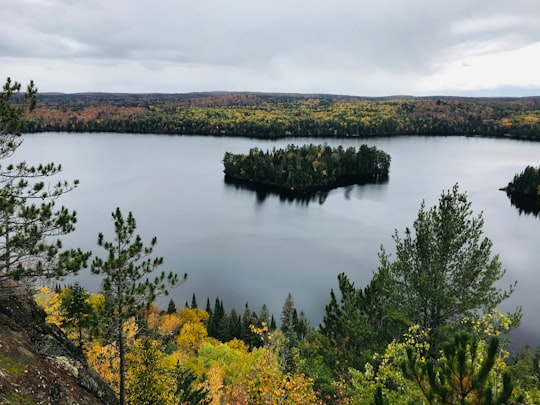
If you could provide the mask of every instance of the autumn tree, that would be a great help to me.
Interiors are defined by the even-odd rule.
[[[63,250],[61,240],[57,237],[73,232],[76,221],[76,213],[64,207],[57,209],[55,203],[57,199],[77,186],[78,181],[50,183],[48,179],[61,171],[61,166],[53,163],[40,164],[35,166],[23,162],[0,165],[0,282],[9,279],[19,281],[31,281],[36,278],[45,277],[57,277],[76,272],[84,265],[90,254],[77,250]],[[34,109],[37,91],[32,81],[28,86],[26,94],[20,99],[24,102],[16,105],[11,100],[19,94],[21,85],[8,78],[0,94],[0,159],[11,158],[23,141],[20,137],[25,111]]]
[[[164,371],[160,365],[160,361],[163,355],[158,342],[147,337],[143,337],[135,341],[135,343],[130,349],[127,355],[128,368],[126,390],[127,405],[168,405],[168,387],[166,382],[163,378]]]
[[[96,256],[92,262],[91,269],[94,274],[103,276],[101,287],[109,310],[109,316],[102,320],[112,328],[118,348],[119,358],[119,388],[120,404],[125,405],[126,401],[125,388],[125,380],[126,366],[125,359],[126,351],[123,327],[124,322],[137,314],[138,310],[151,304],[161,294],[168,295],[168,289],[179,283],[177,275],[172,272],[166,275],[163,271],[152,281],[147,277],[163,263],[163,257],[152,257],[153,250],[157,242],[156,237],[152,238],[149,246],[144,246],[142,239],[139,235],[135,235],[136,222],[131,211],[125,219],[119,207],[112,214],[115,236],[113,241],[105,241],[104,236],[101,232],[98,237],[98,246],[103,247],[107,254],[106,260]]]

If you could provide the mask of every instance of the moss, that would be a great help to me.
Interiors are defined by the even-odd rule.
[[[11,357],[5,356],[7,355],[0,354],[0,374],[3,374],[3,372],[6,372],[11,375],[20,375],[22,371],[22,369],[20,365],[16,360]]]
[[[0,394],[0,403],[8,405],[35,405],[35,401],[31,398],[25,395],[22,395],[18,393],[12,392],[10,393],[4,394]]]

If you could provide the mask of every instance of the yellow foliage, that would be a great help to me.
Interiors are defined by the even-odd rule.
[[[507,118],[502,118],[500,121],[502,126],[506,128],[510,128],[512,126],[512,122]]]
[[[186,307],[184,307],[179,310],[179,315],[183,324],[191,322],[192,323],[207,323],[209,316],[207,312],[203,310],[196,308],[191,309]]]
[[[208,343],[203,344],[199,353],[201,362],[207,370],[207,375],[213,379],[209,387],[215,404],[227,403],[232,404],[318,404],[316,396],[313,390],[313,381],[307,378],[302,374],[287,375],[282,373],[278,354],[271,344],[265,347],[248,351],[246,345],[237,341],[232,341],[226,344],[213,345]],[[252,328],[256,333],[267,334],[264,324],[262,328]]]
[[[176,340],[179,350],[185,351],[189,351],[194,352],[198,350],[201,345],[206,339],[208,335],[206,328],[203,324],[197,323],[186,323],[182,328]]]
[[[525,116],[524,115],[523,120],[524,124],[529,125],[534,125],[540,122],[540,118],[539,117],[532,114],[529,114]]]
[[[117,394],[119,393],[119,356],[117,347],[115,342],[103,346],[97,339],[88,343],[85,347],[85,352],[89,365],[114,389]]]
[[[58,326],[60,326],[62,322],[62,316],[60,310],[61,301],[61,297],[59,293],[54,293],[49,287],[41,286],[36,289],[36,294],[34,298],[37,304],[42,308],[43,308],[47,316],[46,318],[46,322],[55,324]]]
[[[161,360],[163,356],[160,342],[146,337],[136,340],[129,350],[126,356],[127,365],[126,370],[126,395],[127,403],[132,405],[147,404],[163,404],[172,403],[172,398],[169,398],[171,388],[174,384],[174,378],[172,373],[166,372],[161,365]]]

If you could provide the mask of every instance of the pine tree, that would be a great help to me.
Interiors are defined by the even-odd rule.
[[[428,210],[423,202],[413,226],[414,232],[406,227],[404,238],[400,237],[396,231],[393,238],[396,245],[396,259],[391,261],[383,248],[380,255],[381,261],[379,273],[387,274],[391,284],[386,290],[387,299],[395,312],[400,312],[412,324],[418,324],[431,331],[434,341],[440,340],[444,326],[455,324],[461,317],[473,315],[477,311],[488,310],[495,307],[512,293],[515,283],[506,291],[500,289],[495,285],[505,274],[498,257],[491,254],[492,241],[482,236],[484,223],[482,215],[474,216],[466,194],[460,192],[457,183],[451,190],[442,193],[437,205]]]
[[[289,293],[283,305],[281,316],[281,330],[283,333],[285,339],[281,354],[284,372],[290,374],[294,373],[296,369],[296,366],[294,358],[294,351],[299,341],[297,332],[298,320],[297,312],[294,304],[294,300],[291,293]]]
[[[417,384],[428,403],[439,404],[501,405],[506,403],[512,393],[513,386],[509,372],[502,373],[502,384],[492,384],[489,378],[499,353],[499,338],[493,337],[488,343],[487,348],[480,348],[480,342],[477,337],[465,332],[458,332],[444,347],[444,358],[437,361],[430,359],[426,361],[421,361],[411,347],[407,347],[407,360],[401,365],[405,377]]]
[[[144,246],[141,237],[135,234],[136,222],[131,212],[124,218],[119,207],[111,214],[114,224],[115,236],[113,241],[105,241],[102,232],[98,236],[98,245],[104,248],[107,253],[107,260],[95,256],[92,262],[91,269],[94,274],[103,276],[101,287],[109,310],[109,316],[102,321],[112,328],[118,348],[120,364],[119,368],[120,380],[120,405],[125,405],[126,401],[125,392],[125,355],[126,351],[123,327],[124,322],[137,314],[138,310],[153,303],[158,295],[167,295],[169,287],[177,285],[179,281],[177,275],[171,272],[167,275],[163,272],[150,281],[147,277],[163,263],[163,258],[159,257],[152,258],[153,249],[157,242],[155,236],[151,241],[149,246]]]
[[[51,184],[48,179],[61,171],[61,166],[51,163],[32,166],[24,162],[11,163],[6,166],[0,166],[0,285],[6,279],[31,282],[38,278],[60,277],[76,272],[85,265],[90,254],[78,250],[63,250],[61,240],[57,237],[73,232],[77,214],[64,207],[56,210],[55,203],[61,196],[78,186],[78,180],[71,182],[61,181]],[[20,91],[21,85],[8,79],[0,94],[0,159],[11,158],[23,141],[20,136],[25,111],[35,107],[37,90],[31,82],[24,97],[26,104],[14,105],[9,100]]]

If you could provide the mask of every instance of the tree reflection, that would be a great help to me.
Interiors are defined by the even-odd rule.
[[[296,205],[307,206],[311,203],[317,203],[322,206],[327,198],[331,189],[327,190],[312,192],[296,192],[292,190],[286,190],[282,188],[242,181],[232,178],[228,176],[224,176],[224,182],[226,186],[238,190],[247,190],[254,193],[258,204],[263,204],[267,198],[277,197],[283,203],[298,204]],[[355,185],[346,186],[345,191],[346,198],[350,199],[350,194],[355,186],[360,186],[368,184],[384,184],[388,183],[389,175],[378,175],[366,177]]]
[[[510,199],[511,205],[517,208],[520,214],[532,215],[536,217],[540,217],[540,196],[532,195],[527,195],[518,193],[514,193],[508,195]]]

